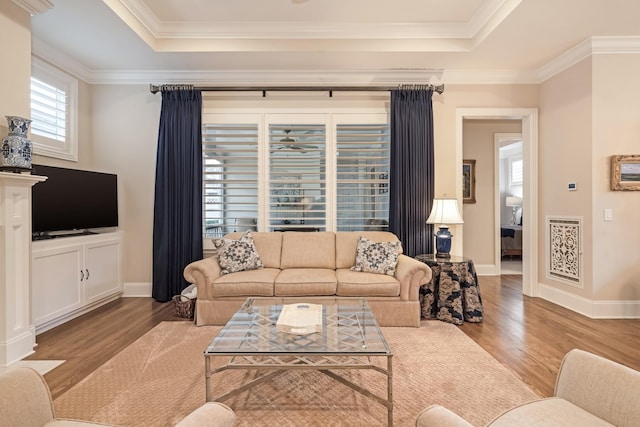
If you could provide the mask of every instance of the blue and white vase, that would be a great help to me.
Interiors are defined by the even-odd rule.
[[[27,137],[27,133],[31,120],[25,118],[14,116],[5,116],[7,120],[9,132],[7,137],[3,138],[0,150],[0,170],[7,170],[17,172],[31,169],[32,155],[32,143]]]

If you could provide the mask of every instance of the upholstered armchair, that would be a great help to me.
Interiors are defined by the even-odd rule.
[[[20,367],[8,371],[0,376],[0,426],[23,427],[45,426],[50,427],[77,427],[100,426],[105,424],[74,420],[56,418],[49,388],[44,379],[38,372],[30,368]],[[232,410],[222,403],[210,402],[201,406],[178,423],[176,427],[222,426],[227,427],[233,426],[235,422],[235,415]]]
[[[601,426],[636,427],[640,425],[640,372],[593,354],[575,348],[565,355],[557,378],[554,397],[538,400],[520,405],[505,412],[487,425],[493,427],[534,426],[572,427],[577,426]],[[442,406],[432,405],[417,415],[416,427],[473,427],[467,421]]]

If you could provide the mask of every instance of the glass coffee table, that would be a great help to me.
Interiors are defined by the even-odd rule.
[[[388,413],[388,425],[393,425],[392,360],[392,353],[382,334],[381,330],[365,299],[349,298],[305,298],[305,303],[322,305],[322,331],[299,335],[276,330],[276,323],[284,304],[300,304],[301,298],[248,298],[204,351],[207,401],[222,401],[245,391],[287,370],[302,369],[314,369],[324,374],[385,406]],[[246,369],[272,371],[219,396],[212,397],[214,376],[228,369]],[[334,372],[347,369],[372,369],[385,375],[387,380],[387,397],[382,397]],[[229,360],[222,366],[211,368],[211,357],[225,357]]]

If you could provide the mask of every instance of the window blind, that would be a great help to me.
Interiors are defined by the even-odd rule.
[[[269,224],[271,230],[284,230],[317,231],[326,230],[326,124],[269,124]]]
[[[257,230],[258,204],[258,124],[205,124],[203,126],[203,236],[208,237],[219,237],[234,231]]]
[[[377,230],[386,230],[388,226],[389,186],[389,174],[390,156],[389,149],[390,141],[388,124],[350,124],[344,125],[338,124],[336,128],[337,166],[336,184],[337,203],[336,210],[338,231]]]
[[[31,90],[30,94],[31,100],[31,133],[39,135],[59,141],[65,141],[67,133],[68,113],[68,109],[67,94],[65,90],[46,83],[38,79],[31,77]]]

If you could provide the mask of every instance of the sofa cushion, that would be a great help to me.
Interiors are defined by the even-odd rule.
[[[400,282],[392,276],[372,273],[355,272],[348,269],[337,269],[336,276],[338,281],[336,295],[348,297],[355,296],[365,297],[369,296],[396,297],[400,295]]]
[[[263,264],[256,250],[250,230],[239,239],[235,240],[223,239],[223,246],[218,256],[219,263],[221,268],[221,274],[227,274],[236,272],[263,268]]]
[[[355,265],[356,257],[357,244],[360,237],[365,237],[374,242],[395,242],[399,241],[396,235],[390,232],[382,231],[359,231],[355,232],[340,232],[336,233],[336,268],[350,268]],[[400,248],[400,253],[402,253],[402,248]]]
[[[251,232],[254,244],[265,268],[280,268],[282,237],[283,233],[269,232]],[[233,232],[224,237],[227,239],[239,239],[244,233],[240,232]]]
[[[220,276],[213,282],[211,295],[215,298],[218,297],[244,296],[274,296],[274,282],[280,271],[279,269],[267,268],[238,272]]]
[[[374,242],[364,237],[360,237],[357,244],[356,257],[356,264],[350,269],[355,272],[365,272],[383,274],[394,276],[400,252],[400,242]]]
[[[331,269],[307,268],[289,268],[291,269],[282,270],[275,280],[274,291],[275,296],[324,296],[336,294],[337,282],[335,270]]]
[[[335,269],[336,254],[335,233],[331,232],[282,232],[282,247],[281,270],[293,268],[310,268]]]
[[[569,427],[578,426],[601,427],[612,427],[613,425],[599,418],[579,407],[561,398],[548,398],[520,405],[507,411],[486,426],[489,427],[509,427],[521,425],[534,426],[555,426],[560,427],[565,426]]]

